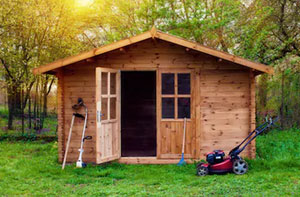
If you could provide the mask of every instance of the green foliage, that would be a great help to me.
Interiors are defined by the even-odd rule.
[[[20,140],[25,141],[35,141],[37,137],[35,134],[29,134],[25,133],[27,134],[16,135],[4,134],[0,136],[0,141],[8,140],[11,141],[16,141]]]
[[[259,137],[256,142],[257,150],[257,155],[259,159],[261,159],[271,161],[279,161],[289,162],[292,164],[296,162],[300,168],[300,142],[299,144],[300,129],[291,129],[287,131],[275,130],[271,131],[267,134]]]
[[[64,171],[61,170],[61,165],[57,163],[57,143],[21,142],[0,142],[0,152],[1,156],[0,165],[0,195],[68,195],[80,196],[84,195],[91,196],[99,195],[146,196],[200,196],[212,195],[223,196],[274,196],[274,194],[281,196],[296,196],[300,195],[300,189],[299,182],[300,178],[299,151],[299,130],[294,129],[287,131],[272,131],[266,135],[257,137],[257,150],[260,157],[255,160],[248,160],[250,169],[246,175],[238,176],[233,174],[221,175],[211,175],[204,177],[197,177],[195,174],[195,165],[192,164],[181,167],[174,165],[129,165],[114,163],[106,164],[97,166],[91,165],[84,169],[77,169],[74,164],[66,167]]]
[[[73,4],[68,1],[45,0],[39,1],[30,0],[24,1],[19,0],[13,1],[7,1],[1,0],[0,18],[2,22],[0,27],[1,35],[0,33],[1,49],[0,56],[10,68],[12,73],[22,71],[22,66],[27,66],[30,68],[36,67],[47,62],[73,54],[85,49],[78,38],[76,38],[83,30],[80,26],[81,21],[79,19]],[[86,19],[82,16],[82,20]]]
[[[300,81],[299,68],[298,58],[289,58],[287,57],[275,66],[275,76],[267,76],[265,75],[258,77],[257,107],[258,112],[258,122],[262,121],[264,115],[270,113],[273,115],[277,115],[281,116],[280,118],[281,126],[285,128],[299,127],[300,123],[300,99]],[[291,62],[294,62],[294,67],[293,65]],[[289,60],[284,60],[287,58]]]
[[[0,106],[0,116],[1,120],[8,119],[8,110],[5,106],[1,105]]]
[[[2,134],[0,132],[0,141],[9,141],[14,142],[18,141],[29,142],[37,141],[44,142],[50,142],[57,141],[57,136],[53,135],[52,136],[48,134],[46,135],[39,135],[35,133],[31,133],[19,134],[21,133],[13,134],[9,133],[11,134],[6,133]]]

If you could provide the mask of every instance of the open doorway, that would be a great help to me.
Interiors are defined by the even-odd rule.
[[[123,71],[121,74],[121,157],[137,157],[156,156],[156,71]]]

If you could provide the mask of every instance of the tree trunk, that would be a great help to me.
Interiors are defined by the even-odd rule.
[[[296,74],[297,78],[297,91],[298,89],[297,94],[297,98],[298,98],[300,98],[300,74],[299,72],[296,73],[297,75]],[[295,117],[296,119],[297,126],[299,129],[300,125],[300,108],[298,107],[296,107],[297,111],[297,113]],[[296,105],[299,106],[300,106],[300,101],[297,99],[296,101]]]
[[[284,128],[284,122],[285,118],[284,111],[284,71],[282,71],[281,86],[281,104],[280,111],[281,127]]]
[[[44,96],[43,94],[43,116],[45,119],[48,115],[48,113],[47,110],[48,112],[47,107],[47,99],[48,101],[47,97],[48,97],[46,93]]]
[[[21,93],[21,113],[22,127],[22,135],[24,135],[25,128],[24,115],[24,111],[25,107],[24,102],[25,104],[24,99],[24,91],[22,88]]]
[[[45,83],[43,85],[43,118],[46,118],[47,116],[47,95],[48,97],[47,91],[48,81],[48,77],[46,77]]]
[[[30,130],[32,126],[31,125],[31,95],[29,95],[28,104],[28,127]]]
[[[6,87],[5,103],[4,101],[5,105],[4,104],[5,107],[5,111],[8,111],[8,91]]]
[[[43,99],[43,95],[41,92],[39,95],[39,124],[40,122],[39,127],[40,131],[43,127],[43,115],[42,111]],[[39,87],[42,87],[42,83],[41,86]]]
[[[14,107],[15,113],[14,111],[15,116],[20,117],[21,117],[22,111],[22,101],[21,94],[22,94],[20,89],[19,86],[20,85],[14,85],[13,88],[12,92],[13,91],[14,91],[15,99],[14,98],[15,103]]]
[[[14,94],[13,96],[11,92],[8,87],[8,111],[9,112],[8,117],[8,129],[10,130],[14,129],[13,128],[12,124],[13,126],[14,111],[15,113],[14,106]]]
[[[37,127],[38,123],[37,125],[38,113],[38,88],[39,80],[37,80],[36,85],[35,95],[34,104],[34,128],[37,132]]]

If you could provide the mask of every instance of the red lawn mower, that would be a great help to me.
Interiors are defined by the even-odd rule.
[[[246,161],[242,159],[243,158],[238,155],[247,147],[247,145],[259,135],[272,126],[278,119],[278,118],[274,119],[270,118],[265,120],[267,121],[258,127],[253,131],[237,146],[230,151],[228,156],[226,158],[223,150],[215,150],[206,154],[206,161],[209,163],[200,163],[197,165],[197,169],[196,174],[199,176],[204,176],[208,174],[222,174],[232,172],[238,175],[240,175],[245,174],[248,170],[248,165]],[[255,133],[254,137],[252,135]]]

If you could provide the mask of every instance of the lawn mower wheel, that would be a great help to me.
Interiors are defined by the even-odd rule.
[[[246,173],[248,170],[248,165],[246,161],[242,159],[237,159],[239,160],[235,160],[233,164],[233,172],[238,175],[242,175]]]
[[[197,168],[196,174],[199,176],[206,176],[209,172],[208,168],[204,166],[199,165]]]

